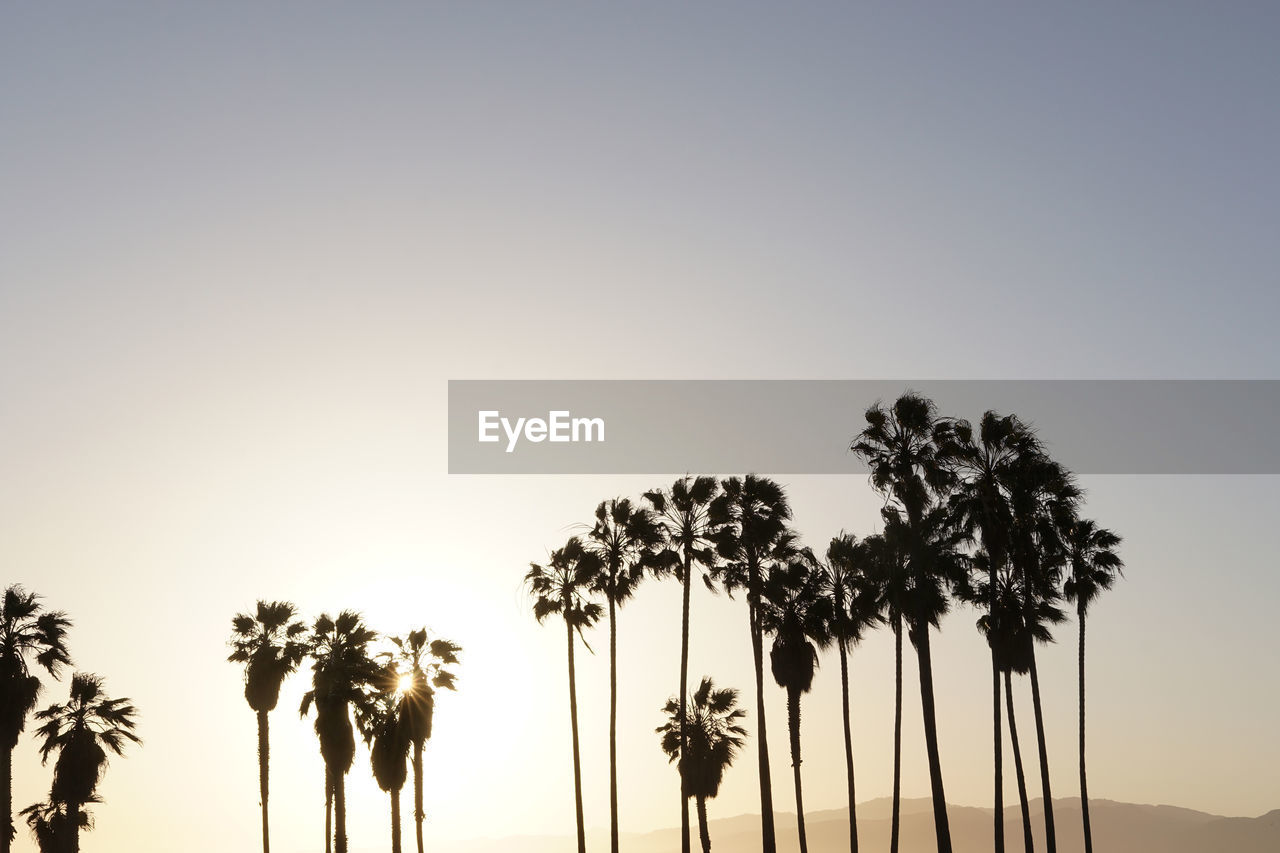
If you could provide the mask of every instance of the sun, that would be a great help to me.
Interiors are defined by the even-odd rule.
[[[397,685],[397,693],[404,694],[409,692],[413,689],[414,680],[412,674],[405,674],[400,676]]]

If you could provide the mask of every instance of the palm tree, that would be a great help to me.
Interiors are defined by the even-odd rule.
[[[333,809],[333,842],[335,853],[347,853],[348,845],[346,830],[345,777],[354,762],[355,742],[351,713],[352,705],[359,707],[368,700],[368,690],[379,677],[379,667],[369,655],[369,644],[378,636],[365,625],[358,613],[346,609],[335,618],[322,614],[315,622],[308,640],[309,655],[312,660],[312,689],[304,695],[299,712],[304,717],[314,705],[316,713],[315,728],[326,770],[327,786],[332,793]]]
[[[47,801],[31,805],[21,811],[20,815],[24,817],[41,853],[62,853],[69,848],[71,836],[76,833],[70,825],[70,817],[65,804],[47,800]],[[91,830],[94,826],[91,814],[82,808],[79,814],[79,829]],[[97,803],[101,801],[95,794],[88,802]]]
[[[549,616],[559,614],[565,621],[568,658],[569,690],[578,853],[585,853],[585,842],[574,657],[574,632],[581,636],[583,628],[596,624],[602,614],[601,605],[586,598],[600,569],[597,555],[585,549],[580,538],[572,537],[563,547],[552,552],[546,567],[531,563],[524,580],[534,598],[534,614],[539,624]]]
[[[1089,606],[1101,591],[1110,589],[1117,577],[1122,574],[1123,563],[1116,551],[1121,541],[1120,537],[1108,530],[1098,527],[1093,520],[1078,519],[1068,529],[1065,543],[1070,574],[1064,586],[1065,596],[1076,603],[1079,631],[1078,645],[1079,725],[1079,769],[1085,853],[1092,853],[1092,844],[1085,757],[1085,638],[1086,617]]]
[[[259,779],[263,853],[270,853],[268,807],[269,785],[269,713],[275,709],[284,679],[296,671],[306,653],[305,624],[295,618],[297,613],[293,604],[281,601],[269,602],[258,600],[254,615],[242,613],[233,617],[230,662],[245,664],[245,697],[257,720]]]
[[[831,611],[831,632],[837,644],[841,671],[842,709],[850,826],[850,852],[857,853],[858,847],[855,777],[851,733],[847,655],[850,647],[860,641],[864,629],[878,621],[877,588],[868,575],[869,564],[874,555],[865,542],[858,542],[852,534],[841,533],[830,542],[822,572],[822,593],[829,599]]]
[[[1042,451],[1033,431],[1013,415],[1001,417],[991,410],[983,414],[976,436],[970,423],[963,420],[943,421],[937,432],[941,454],[959,477],[949,501],[958,521],[970,534],[975,533],[988,557],[988,587],[992,596],[986,603],[991,619],[998,619],[999,611],[995,597],[996,575],[1006,564],[1011,523],[1008,496],[1010,474],[1021,459]],[[992,692],[994,791],[994,825],[995,853],[1004,852],[1003,768],[1000,695],[1001,673],[996,661],[996,648],[992,645]]]
[[[762,629],[773,637],[770,655],[772,673],[776,682],[787,694],[789,734],[796,802],[800,853],[807,853],[801,777],[800,704],[802,694],[810,691],[818,662],[817,649],[831,644],[832,601],[823,594],[823,577],[812,554],[805,551],[789,564],[773,571],[761,597],[760,618]]]
[[[712,502],[710,509],[718,555],[723,562],[716,573],[730,595],[737,588],[746,588],[756,694],[758,772],[762,822],[762,843],[764,853],[776,853],[776,845],[764,699],[763,643],[758,612],[762,585],[771,565],[795,555],[795,537],[787,525],[791,518],[791,510],[783,488],[773,480],[749,474],[742,478],[732,477],[721,481],[721,492]]]
[[[69,830],[67,850],[71,853],[78,853],[83,804],[95,801],[96,789],[107,767],[109,752],[121,756],[128,743],[138,744],[142,742],[135,732],[137,710],[127,698],[112,699],[106,696],[101,677],[86,673],[74,673],[71,680],[69,701],[53,705],[35,715],[35,719],[42,722],[36,734],[41,739],[40,752],[42,763],[57,752],[49,800],[64,806]]]
[[[617,642],[616,609],[630,598],[663,541],[662,529],[648,510],[634,505],[627,498],[617,498],[599,503],[595,511],[595,522],[584,543],[585,547],[596,554],[600,567],[593,587],[603,595],[608,605],[609,632],[610,700],[609,739],[610,774],[610,841],[612,853],[618,853],[619,843],[616,734],[617,730]]]
[[[951,853],[952,848],[938,746],[933,692],[929,628],[946,608],[946,596],[940,592],[937,569],[932,564],[937,545],[944,545],[950,533],[931,543],[930,536],[942,533],[942,518],[928,518],[931,510],[949,490],[955,477],[939,450],[939,434],[945,434],[946,421],[940,418],[932,401],[908,390],[889,408],[877,402],[865,412],[866,426],[849,447],[870,465],[872,485],[905,514],[903,527],[906,558],[911,579],[911,609],[901,614],[908,619],[909,634],[918,654],[926,746],[929,765],[935,827],[939,853]]]
[[[423,804],[423,752],[426,741],[431,738],[436,688],[455,690],[455,676],[447,667],[458,664],[458,654],[463,650],[457,644],[442,638],[430,639],[425,628],[409,632],[404,638],[392,637],[391,642],[395,648],[391,658],[403,665],[406,682],[401,688],[399,707],[412,747],[412,762],[414,786],[414,816],[417,851],[423,853],[423,832],[422,825],[425,815]]]
[[[719,488],[714,477],[687,475],[675,481],[669,490],[655,490],[645,493],[644,498],[650,503],[664,527],[666,538],[670,547],[655,560],[654,567],[657,572],[673,571],[682,583],[681,657],[680,664],[680,724],[684,728],[688,674],[689,623],[690,605],[690,582],[695,562],[709,567],[714,565],[715,555],[712,545],[714,529],[709,510]],[[690,825],[687,799],[681,795],[681,853],[690,853]],[[681,733],[682,748],[686,746],[686,733]],[[710,580],[703,576],[708,588],[714,590]]]
[[[14,835],[12,815],[12,753],[26,725],[27,718],[36,706],[42,686],[39,677],[32,672],[33,664],[57,679],[62,666],[71,664],[64,638],[71,622],[63,613],[44,610],[37,595],[15,584],[5,590],[0,608],[0,775],[0,797],[4,797],[0,809],[5,823],[0,829],[0,852],[9,853]]]
[[[402,853],[400,795],[408,777],[409,756],[411,741],[406,717],[403,713],[402,700],[411,686],[411,676],[401,674],[394,659],[384,666],[370,699],[357,707],[356,720],[357,728],[369,749],[372,772],[379,788],[390,795],[392,853]]]
[[[739,723],[747,713],[736,706],[738,691],[731,688],[716,690],[710,676],[703,678],[693,697],[693,702],[683,726],[686,738],[686,750],[681,752],[681,720],[678,698],[672,697],[662,709],[668,721],[656,731],[662,735],[661,746],[671,761],[678,761],[683,796],[696,799],[700,837],[703,853],[710,853],[711,847],[707,819],[706,800],[717,796],[725,771],[731,764],[747,733]]]

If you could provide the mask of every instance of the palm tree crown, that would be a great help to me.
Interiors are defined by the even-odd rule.
[[[259,600],[253,614],[240,613],[233,617],[230,661],[245,664],[245,699],[255,712],[268,712],[275,709],[283,680],[297,670],[307,651],[306,634],[307,626],[299,620],[293,603],[280,601],[270,602]]]

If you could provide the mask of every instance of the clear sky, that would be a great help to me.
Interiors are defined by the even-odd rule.
[[[95,4],[90,8],[11,3],[0,14],[0,580],[25,583],[74,616],[75,661],[139,704],[145,746],[111,766],[92,846],[102,851],[251,849],[258,834],[253,721],[224,647],[230,616],[260,597],[294,599],[308,615],[354,606],[388,632],[425,624],[465,646],[459,694],[443,698],[428,758],[428,828],[434,839],[572,830],[562,635],[535,625],[519,589],[522,570],[564,539],[600,499],[662,484],[645,478],[449,478],[444,460],[447,378],[1276,378],[1280,205],[1279,16],[1266,4],[1080,4],[1052,10],[1009,4],[733,4]],[[1124,536],[1128,578],[1091,619],[1091,794],[1252,816],[1280,806],[1273,650],[1278,647],[1274,478],[1097,478],[1090,478],[1088,513]],[[676,681],[679,639],[676,589],[653,585],[622,616],[624,830],[673,825],[675,779],[651,732]],[[946,620],[935,650],[942,758],[950,800],[985,805],[989,794],[984,654],[969,611]],[[315,849],[321,837],[323,778],[313,732],[293,714],[304,680],[294,680],[273,723],[273,822],[279,851]],[[875,636],[853,658],[860,794],[888,794],[892,642]],[[799,529],[817,545],[842,528],[869,533],[878,503],[861,477],[792,480]],[[806,803],[813,809],[842,804],[835,664],[828,661],[806,706]],[[695,599],[691,670],[747,688],[750,656],[742,608],[699,595]],[[1065,625],[1044,663],[1055,794],[1074,793],[1074,625]],[[606,662],[584,655],[581,668],[589,826],[606,824]],[[384,800],[359,766],[351,778],[352,845],[382,843]],[[928,793],[914,690],[907,689],[905,793]],[[721,816],[757,809],[754,769],[744,758],[711,810]],[[15,805],[38,800],[49,783],[28,738],[15,757]],[[786,781],[781,693],[771,691],[775,776]]]

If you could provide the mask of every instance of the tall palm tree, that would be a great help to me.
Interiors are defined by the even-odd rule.
[[[804,815],[801,774],[800,709],[801,696],[810,690],[818,663],[817,649],[828,646],[832,639],[831,629],[832,611],[830,599],[823,594],[823,577],[812,554],[805,551],[786,566],[773,570],[761,597],[760,618],[762,629],[773,637],[770,654],[771,670],[776,682],[787,694],[789,735],[796,803],[800,853],[808,853]]]
[[[309,656],[312,660],[312,689],[304,695],[299,712],[304,717],[314,705],[316,716],[315,725],[333,803],[333,845],[336,853],[347,853],[345,778],[354,761],[355,737],[351,714],[352,707],[368,702],[369,689],[379,678],[379,667],[370,655],[369,646],[378,635],[367,627],[358,613],[345,609],[335,619],[324,613],[316,619],[308,639]]]
[[[376,783],[390,796],[392,853],[402,853],[400,796],[408,777],[409,757],[411,742],[408,723],[402,707],[402,700],[411,684],[411,676],[401,673],[392,659],[383,667],[369,700],[357,706],[356,725],[370,752],[371,767]]]
[[[239,613],[233,617],[230,662],[245,664],[244,695],[257,720],[259,779],[263,853],[270,853],[268,808],[269,786],[269,713],[275,709],[284,679],[296,671],[306,653],[307,647],[305,641],[306,625],[296,618],[297,612],[293,604],[281,601],[271,602],[258,600],[254,614]]]
[[[931,543],[930,535],[942,532],[941,518],[930,518],[931,512],[947,494],[955,477],[940,450],[939,434],[945,432],[946,421],[938,416],[934,402],[909,390],[888,407],[878,402],[865,411],[866,426],[849,447],[869,464],[872,484],[903,513],[905,550],[913,590],[911,610],[904,613],[919,662],[922,706],[938,853],[951,853],[952,848],[938,746],[933,690],[929,629],[946,606],[946,595],[936,596],[939,575],[932,563],[936,544],[942,544],[949,534]]]
[[[40,754],[43,763],[56,752],[50,801],[65,806],[69,831],[67,850],[71,853],[79,852],[79,830],[82,824],[81,811],[84,804],[94,801],[97,787],[107,767],[109,752],[121,756],[128,743],[139,744],[141,740],[135,732],[137,711],[128,698],[111,699],[105,694],[103,681],[99,676],[86,673],[74,673],[71,680],[69,701],[53,705],[35,715],[35,719],[42,722],[36,734],[41,739]]]
[[[39,677],[32,672],[33,666],[44,670],[56,679],[62,667],[71,664],[65,638],[70,622],[64,613],[44,610],[39,596],[13,584],[5,590],[0,608],[0,776],[0,812],[5,823],[0,828],[0,852],[9,853],[14,835],[12,815],[12,753],[26,725],[27,718],[36,706],[42,687]]]
[[[762,822],[762,843],[764,853],[776,853],[776,844],[764,699],[763,641],[758,612],[762,586],[770,566],[794,556],[796,550],[794,533],[787,526],[792,514],[784,489],[771,479],[749,474],[742,478],[731,477],[721,481],[721,492],[712,502],[710,509],[718,555],[723,561],[716,574],[729,593],[743,587],[747,593],[750,637],[755,675],[758,773]]]
[[[599,569],[598,556],[584,548],[581,538],[572,537],[563,547],[552,552],[546,567],[532,563],[524,581],[534,598],[533,614],[539,623],[551,615],[561,615],[565,624],[568,659],[568,675],[578,853],[586,853],[583,809],[574,654],[574,634],[582,635],[582,629],[597,623],[602,614],[601,604],[587,599]]]
[[[71,836],[77,832],[70,825],[70,817],[65,804],[50,800],[28,806],[20,812],[36,841],[40,853],[62,853],[69,848]],[[91,830],[93,826],[92,815],[82,807],[79,813],[79,824],[78,829]],[[101,801],[95,794],[88,802],[97,803]]]
[[[868,569],[876,546],[858,542],[852,534],[842,533],[830,541],[822,571],[822,593],[829,599],[831,611],[831,632],[838,649],[841,672],[842,709],[849,811],[851,853],[858,852],[858,837],[856,811],[856,793],[850,715],[848,663],[847,658],[850,647],[859,642],[865,629],[879,620],[877,586],[870,580]]]
[[[710,676],[703,678],[695,693],[684,724],[686,735],[686,751],[681,751],[681,721],[678,698],[672,697],[662,709],[668,720],[655,730],[662,735],[661,746],[671,761],[678,761],[683,796],[694,798],[697,804],[700,837],[703,853],[710,853],[711,847],[707,818],[706,800],[717,796],[725,771],[731,764],[747,733],[740,723],[747,711],[737,707],[738,691],[732,688],[716,689]]]
[[[683,730],[686,723],[685,713],[687,692],[690,604],[690,583],[695,564],[711,567],[716,562],[713,544],[714,526],[709,509],[719,488],[716,478],[704,476],[694,477],[687,475],[674,482],[670,489],[646,492],[644,498],[650,503],[663,526],[669,547],[655,560],[654,567],[657,572],[673,571],[682,583],[681,656],[680,665],[680,722]],[[681,853],[690,853],[690,824],[687,798],[681,795]],[[715,588],[705,574],[703,579],[710,590]],[[681,733],[682,748],[686,747],[686,732]]]
[[[456,689],[454,673],[446,668],[459,664],[458,655],[462,650],[460,646],[448,640],[440,638],[430,639],[426,627],[410,632],[404,637],[392,637],[392,659],[400,664],[405,682],[400,688],[399,708],[412,746],[415,836],[418,853],[423,853],[424,845],[422,824],[425,817],[423,801],[424,788],[423,754],[425,743],[431,736],[434,712],[435,690],[442,688],[452,690]]]
[[[596,554],[600,567],[594,585],[607,601],[609,626],[610,706],[609,730],[610,786],[610,841],[612,853],[618,853],[619,843],[617,769],[617,642],[616,609],[630,598],[663,541],[662,529],[649,511],[625,498],[617,498],[602,502],[596,507],[594,523],[583,545]]]
[[[1011,523],[1008,496],[1010,475],[1021,459],[1041,452],[1041,446],[1033,431],[1014,415],[1002,416],[988,410],[983,416],[976,434],[970,423],[964,420],[942,421],[937,432],[940,454],[959,476],[949,501],[959,523],[978,539],[987,556],[988,588],[993,596],[986,601],[987,612],[993,620],[999,618],[999,608],[995,599],[996,575],[1006,564]],[[1004,853],[1003,769],[1000,695],[1001,673],[996,661],[996,648],[992,645],[992,692],[994,791],[994,853]]]
[[[1079,769],[1085,853],[1092,853],[1092,844],[1085,756],[1085,632],[1087,611],[1093,600],[1103,591],[1111,588],[1116,578],[1122,574],[1123,563],[1116,551],[1122,539],[1111,531],[1098,527],[1093,520],[1078,519],[1068,528],[1065,539],[1066,553],[1071,573],[1064,585],[1065,597],[1075,602],[1078,617]]]

